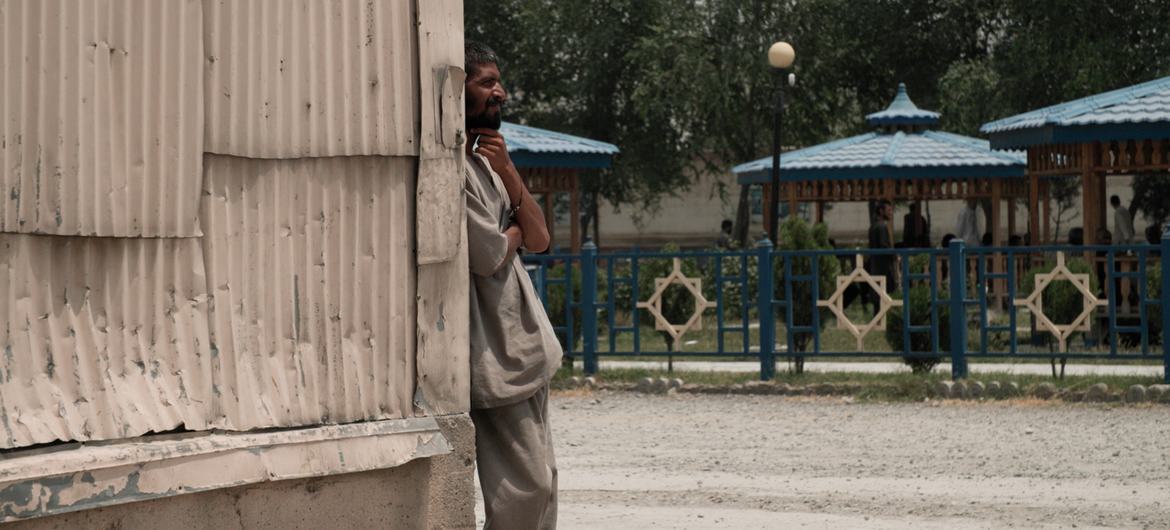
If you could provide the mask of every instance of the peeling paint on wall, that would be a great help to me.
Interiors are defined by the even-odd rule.
[[[183,424],[188,429],[207,429],[212,398],[211,361],[207,312],[208,296],[199,239],[131,239],[58,237],[0,234],[0,347],[5,352],[0,361],[0,447],[7,448],[63,440],[111,439],[173,429]]]
[[[28,454],[0,461],[0,522],[71,512],[116,504],[270,481],[312,477],[393,467],[415,459],[450,453],[452,449],[433,418],[413,418],[258,433],[216,433],[187,438],[159,437],[134,443],[83,447],[71,451]]]

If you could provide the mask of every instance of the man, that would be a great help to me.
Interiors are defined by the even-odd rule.
[[[961,210],[956,224],[955,237],[962,239],[967,247],[976,247],[980,245],[981,241],[981,233],[979,226],[977,211],[978,201],[975,199],[967,199],[965,207]]]
[[[1121,205],[1121,201],[1118,195],[1112,195],[1109,202],[1114,209],[1114,230],[1117,235],[1117,239],[1116,243],[1123,245],[1133,244],[1135,232],[1132,216],[1127,208]]]
[[[485,503],[486,529],[555,529],[557,473],[548,421],[548,384],[560,363],[562,351],[549,320],[517,253],[521,249],[540,253],[548,247],[549,236],[542,211],[525,186],[509,156],[504,138],[499,134],[501,107],[508,98],[500,80],[497,55],[486,45],[469,41],[465,46],[465,72],[466,123],[469,140],[466,147],[465,188],[471,281],[470,304],[471,417],[476,429],[477,465]]]
[[[721,224],[720,234],[716,242],[716,247],[723,250],[727,250],[732,248],[733,234],[732,236],[733,228],[733,222],[728,219],[724,219]]]
[[[893,216],[892,204],[883,200],[878,203],[876,211],[876,217],[869,230],[868,235],[870,249],[892,249],[893,247],[889,224]],[[885,276],[886,289],[887,293],[894,292],[899,288],[896,263],[897,256],[893,254],[870,255],[870,265],[869,272],[874,275]],[[877,293],[871,293],[876,313],[880,298]]]
[[[930,226],[928,222],[921,213],[921,203],[916,201],[910,204],[909,211],[903,218],[903,246],[909,248],[928,248],[931,246],[930,239]]]

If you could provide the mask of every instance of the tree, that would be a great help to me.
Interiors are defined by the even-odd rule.
[[[797,47],[796,86],[786,91],[784,146],[807,146],[865,131],[862,115],[884,108],[898,82],[906,82],[919,106],[941,110],[945,128],[973,136],[982,122],[1170,74],[1170,62],[1151,59],[1170,56],[1170,2],[1159,0],[1062,2],[1059,7],[1031,0],[883,0],[879,2],[740,0],[501,0],[466,3],[467,37],[487,42],[499,50],[513,98],[506,111],[508,119],[615,143],[623,150],[612,169],[581,179],[589,211],[595,213],[598,197],[616,206],[648,206],[689,186],[699,172],[725,172],[734,164],[766,156],[770,150],[772,100],[775,80],[764,59],[770,42],[785,39]],[[747,207],[747,190],[740,190],[740,206]]]
[[[1152,224],[1160,229],[1170,217],[1170,174],[1164,173],[1147,173],[1133,176],[1133,199],[1130,206],[1131,216],[1141,211]]]
[[[566,2],[554,0],[506,0],[498,2],[467,2],[465,15],[467,38],[481,40],[494,47],[501,57],[504,81],[510,87],[512,99],[505,109],[508,119],[613,143],[623,150],[612,168],[579,180],[595,221],[599,195],[618,207],[628,204],[652,205],[661,197],[686,187],[689,182],[687,149],[682,132],[669,118],[667,101],[660,105],[638,104],[638,99],[647,97],[640,88],[639,69],[630,51],[651,34],[657,24],[667,16],[667,0],[609,0],[602,2]]]
[[[1075,211],[1076,200],[1081,196],[1081,181],[1079,176],[1066,176],[1064,177],[1054,177],[1049,180],[1049,196],[1055,203],[1055,209],[1052,213],[1052,218],[1055,224],[1052,239],[1059,242],[1062,224],[1068,219],[1068,214]]]

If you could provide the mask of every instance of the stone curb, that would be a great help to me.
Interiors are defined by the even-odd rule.
[[[928,384],[928,395],[936,399],[971,400],[979,401],[1024,398],[1070,402],[1105,403],[1170,403],[1170,385],[1134,385],[1123,391],[1113,391],[1105,383],[1097,383],[1086,389],[1062,389],[1049,381],[1023,388],[1016,382],[969,380],[941,381]],[[740,395],[825,396],[853,396],[874,388],[891,389],[896,385],[845,383],[820,383],[801,386],[761,381],[752,381],[731,385],[687,384],[680,378],[644,378],[636,383],[607,383],[594,378],[575,376],[555,386],[559,389],[578,389],[628,391],[650,394],[670,394],[674,393]]]

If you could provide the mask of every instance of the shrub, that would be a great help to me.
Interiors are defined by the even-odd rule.
[[[931,323],[931,301],[929,285],[919,284],[912,287],[909,294],[910,320],[913,325],[926,325]],[[885,336],[893,351],[905,351],[903,316],[902,308],[898,307],[888,311]],[[938,336],[940,352],[949,351],[950,340],[949,319],[949,307],[945,304],[938,306]],[[912,368],[913,373],[928,373],[943,359],[938,356],[904,356],[903,361]],[[934,353],[930,332],[910,332],[910,352]],[[947,292],[940,289],[938,295],[939,300],[948,300]],[[899,292],[891,296],[899,300],[903,294]]]
[[[828,240],[827,228],[823,223],[811,226],[798,216],[790,216],[780,227],[780,242],[777,250],[822,250],[833,249]],[[792,257],[791,271],[794,276],[811,275],[815,260],[818,274],[818,288],[820,293],[832,293],[836,287],[836,278],[840,273],[840,264],[836,257],[831,255],[825,255],[817,258],[807,257]],[[811,326],[813,311],[819,311],[819,325],[822,330],[833,315],[827,308],[817,308],[812,297],[812,287],[808,281],[792,281],[792,300],[793,326]],[[778,260],[774,265],[774,275],[777,297],[784,297],[784,264]],[[796,352],[805,352],[812,339],[812,334],[800,333],[792,337]],[[804,356],[795,356],[794,363],[797,373],[803,372]],[[786,311],[780,310],[776,315],[779,320],[786,321]]]
[[[565,307],[566,299],[566,290],[563,284],[548,285],[547,292],[546,308],[550,320],[554,327],[562,327],[566,325],[567,315]],[[565,352],[572,351],[577,345],[581,344],[581,314],[578,306],[571,309],[573,345],[568,345],[566,335],[562,333],[556,334]],[[571,283],[573,295],[572,299],[575,305],[580,301],[581,287],[581,273],[580,268],[575,266],[571,270]],[[565,265],[563,262],[546,268],[546,281],[565,277]]]
[[[582,314],[579,306],[582,290],[582,275],[579,262],[574,262],[571,271],[570,283],[572,290],[572,300],[573,306],[567,314],[565,307],[566,297],[566,289],[563,283],[550,284],[547,289],[548,293],[545,305],[550,321],[554,327],[564,327],[570,314],[572,318],[572,327],[573,345],[568,345],[565,333],[557,333],[558,339],[566,353],[580,346],[582,342]],[[600,303],[605,300],[607,288],[606,271],[599,266],[597,272],[597,302]],[[551,280],[555,282],[565,277],[565,263],[561,262],[550,266],[546,270],[546,284]],[[603,314],[599,312],[598,319],[599,335],[603,320]]]
[[[731,277],[743,274],[745,278],[745,282],[729,281],[723,283],[723,310],[725,321],[745,320],[755,315],[758,304],[758,260],[751,255],[745,260],[738,256],[728,256],[718,258],[712,258],[709,264],[703,272],[703,285],[705,296],[712,301],[716,301],[717,283],[715,275],[717,260],[722,262],[721,272],[723,277]],[[743,314],[745,301],[747,306],[747,317]]]

